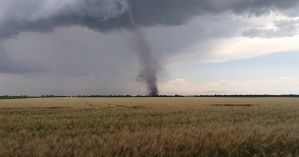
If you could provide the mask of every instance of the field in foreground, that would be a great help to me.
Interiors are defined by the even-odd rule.
[[[122,156],[299,156],[299,98],[293,98],[44,98],[41,99],[0,100],[0,156]]]

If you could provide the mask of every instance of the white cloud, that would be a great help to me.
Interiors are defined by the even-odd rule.
[[[220,44],[217,47],[211,54],[211,61],[223,61],[248,58],[260,56],[272,53],[282,52],[286,52],[290,51],[299,50],[299,45],[298,43],[299,39],[299,35],[293,37],[275,38],[267,39],[269,38],[248,38],[240,37],[234,38],[224,41]]]
[[[165,83],[160,83],[160,90],[161,94],[187,94],[185,95],[192,94],[190,95],[199,94],[299,94],[299,78],[289,77],[283,77],[273,80],[267,80],[263,81],[259,80],[244,81],[240,81],[222,80],[218,82],[202,83],[189,82],[183,79],[177,79],[169,81]]]
[[[169,84],[174,85],[185,85],[189,83],[184,80],[186,79],[174,79],[176,80],[172,80],[168,82]]]
[[[254,38],[243,37],[242,34],[245,30],[252,29],[268,30],[271,29],[275,30],[276,26],[275,26],[279,21],[292,22],[298,21],[298,17],[287,17],[277,13],[272,13],[267,16],[254,17],[242,19],[245,18],[241,16],[223,15],[223,18],[227,17],[231,20],[222,21],[222,27],[216,27],[223,31],[228,30],[226,31],[231,33],[226,33],[225,36],[218,36],[211,38],[211,34],[205,40],[201,40],[196,44],[190,46],[178,55],[172,57],[168,59],[171,65],[190,64],[208,62],[225,62],[223,61],[242,59],[251,58],[273,53],[294,51],[299,49],[299,34],[293,34],[293,36],[288,36],[289,32],[281,33],[287,36],[282,36],[271,38],[256,37]],[[228,28],[233,28],[234,31],[230,32],[231,30]],[[237,21],[235,26],[233,21]],[[212,32],[217,29],[211,29]],[[202,33],[198,36],[205,34],[206,33]],[[210,27],[213,28],[214,24]],[[296,24],[294,26],[298,27]]]

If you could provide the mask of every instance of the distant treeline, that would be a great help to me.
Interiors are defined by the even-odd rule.
[[[60,95],[62,96],[48,95],[43,95],[40,97],[185,97],[181,95],[159,95],[155,96],[143,95],[84,95],[68,96],[64,96]]]
[[[71,96],[57,95],[43,95],[40,97],[44,98],[49,97],[73,97],[75,96]]]
[[[277,95],[270,95],[266,94],[260,95],[216,95],[218,94],[212,95],[179,95],[175,94],[177,95],[158,95],[154,96],[146,95],[85,95],[67,96],[63,96],[45,95],[41,96],[44,97],[299,97],[299,95],[295,94],[291,94]]]
[[[253,94],[251,95],[194,95],[194,97],[299,97],[299,95],[295,94],[290,94],[274,95],[267,95],[269,94],[257,95]]]
[[[78,95],[74,96],[56,95],[51,95],[33,96],[21,95],[17,96],[13,95],[6,95],[0,96],[0,99],[16,99],[35,98],[48,98],[71,97],[91,97],[95,98],[104,97],[102,98],[111,97],[117,98],[128,97],[241,97],[245,98],[254,97],[298,97],[299,99],[299,95],[297,94],[293,94],[275,95],[266,95],[268,94],[260,95],[216,95],[218,94],[212,95],[179,95],[175,94],[177,95],[158,95],[154,96],[146,95]]]
[[[146,95],[83,95],[69,96],[65,96],[59,95],[61,96],[49,95],[42,95],[41,97],[45,98],[50,97],[185,97],[182,95],[158,95],[154,96]]]
[[[2,95],[4,96],[0,96],[0,99],[19,99],[28,98],[28,96],[26,95],[21,95],[17,96],[13,95]]]

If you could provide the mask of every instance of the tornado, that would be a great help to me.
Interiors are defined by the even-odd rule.
[[[136,37],[137,43],[137,48],[138,52],[137,53],[139,58],[140,66],[139,78],[146,82],[149,97],[150,96],[156,96],[159,94],[158,89],[158,84],[157,73],[159,65],[159,64],[158,60],[153,57],[149,46],[146,41],[137,25],[135,24],[131,9],[129,9],[128,12],[129,15],[132,23],[133,29],[132,29],[135,39]]]

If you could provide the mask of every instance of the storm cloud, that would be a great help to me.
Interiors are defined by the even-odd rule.
[[[131,23],[127,13],[130,6],[136,24],[141,26],[148,27],[159,25],[172,26],[184,24],[197,15],[213,14],[217,14],[228,11],[249,16],[259,16],[267,14],[271,12],[279,11],[287,15],[298,6],[299,2],[296,0],[242,0],[238,1],[234,0],[225,0],[221,1],[215,0],[132,0],[77,0],[70,1],[46,0],[28,0],[24,1],[10,0],[0,0],[0,39],[10,38],[17,35],[21,32],[35,31],[40,32],[49,32],[60,26],[71,26],[76,25],[86,27],[96,31],[105,32],[117,29],[131,29]]]
[[[218,43],[212,39],[228,38],[239,36],[252,38],[257,37],[267,38],[278,37],[290,37],[298,34],[298,20],[276,20],[272,21],[275,28],[267,28],[262,25],[257,25],[247,22],[249,18],[268,16],[270,14],[279,14],[286,17],[298,16],[299,0],[293,0],[202,0],[68,0],[64,1],[56,0],[28,0],[24,1],[14,0],[0,0],[0,48],[0,73],[15,74],[30,74],[38,72],[47,73],[47,77],[55,76],[58,81],[58,76],[75,77],[93,76],[99,78],[99,84],[107,84],[111,79],[120,80],[116,85],[121,86],[122,81],[129,82],[145,74],[134,74],[138,69],[138,56],[131,51],[139,51],[131,45],[138,43],[132,43],[134,31],[128,12],[130,8],[136,24],[152,52],[153,60],[172,59],[171,57],[181,59],[181,55],[195,50],[199,54],[191,60],[202,61]],[[115,83],[105,89],[114,88]],[[186,58],[183,62],[190,62]],[[162,68],[165,63],[161,61]],[[92,77],[93,82],[98,82]]]

